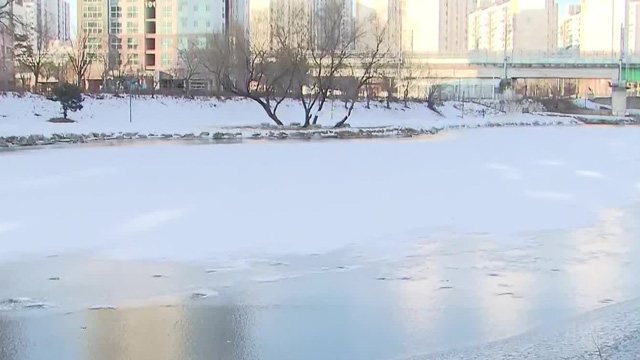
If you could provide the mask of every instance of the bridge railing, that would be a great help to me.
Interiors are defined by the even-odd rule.
[[[600,64],[619,64],[621,54],[618,52],[604,51],[600,52],[581,52],[578,50],[560,50],[547,52],[539,51],[509,51],[507,54],[507,60],[508,64],[525,64],[529,65],[536,64],[544,65],[547,64],[551,65]],[[404,52],[400,54],[389,54],[390,61],[412,61],[430,63],[449,63],[484,64],[503,64],[505,59],[505,52],[474,51],[469,52],[451,54],[431,53]],[[628,56],[630,63],[636,64],[640,64],[640,53],[633,53]]]

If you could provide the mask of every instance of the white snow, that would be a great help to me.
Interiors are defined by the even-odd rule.
[[[247,291],[243,301],[262,309],[313,309],[318,303],[334,305],[347,300],[347,309],[359,309],[353,322],[390,325],[403,343],[416,344],[415,350],[473,344],[510,337],[539,324],[554,325],[558,319],[598,308],[606,308],[570,324],[559,334],[544,330],[454,353],[435,354],[434,358],[541,358],[562,354],[565,359],[590,349],[589,336],[598,332],[607,346],[636,333],[638,301],[631,301],[640,291],[635,276],[637,269],[638,202],[640,198],[640,127],[590,127],[564,127],[481,129],[407,140],[300,142],[263,142],[223,145],[171,145],[46,149],[0,152],[0,264],[15,270],[0,299],[48,299],[60,310],[77,303],[94,310],[119,309],[140,299],[188,298],[227,301],[228,293]],[[25,309],[15,301],[0,302],[0,310]],[[466,326],[483,335],[450,336]],[[72,261],[77,254],[91,261]],[[167,260],[124,262],[111,260]],[[62,280],[48,281],[53,274]]]
[[[594,110],[611,109],[611,107],[606,105],[599,104],[588,99],[582,98],[577,98],[573,100],[573,103],[576,107],[590,110]]]
[[[11,152],[0,154],[0,197],[6,205],[0,208],[0,258],[13,258],[19,254],[39,253],[50,254],[85,249],[107,257],[193,259],[290,253],[319,253],[376,239],[396,239],[398,234],[429,234],[432,229],[453,229],[457,232],[486,232],[498,234],[572,227],[589,224],[598,209],[623,205],[636,197],[640,171],[636,157],[620,155],[640,153],[640,128],[511,128],[479,130],[410,141],[391,141],[308,143],[263,143],[224,145],[80,148]],[[562,166],[539,166],[561,156]]]
[[[0,136],[47,135],[58,133],[86,134],[92,132],[134,132],[162,134],[212,132],[221,128],[253,126],[271,122],[259,105],[249,100],[204,98],[191,99],[158,96],[154,98],[147,96],[132,98],[132,123],[129,118],[129,99],[125,97],[106,96],[102,99],[86,97],[82,111],[69,114],[77,123],[50,123],[45,120],[60,116],[59,104],[37,95],[27,94],[21,97],[14,94],[0,95]],[[349,123],[354,127],[376,127],[385,126],[410,127],[418,129],[466,124],[473,125],[496,123],[516,122],[549,124],[559,122],[570,123],[571,117],[546,116],[542,114],[498,114],[492,113],[483,118],[478,109],[483,106],[466,103],[464,118],[456,103],[446,103],[440,110],[443,116],[438,115],[427,108],[426,104],[409,103],[409,108],[404,108],[402,104],[393,103],[390,109],[386,109],[383,103],[373,102],[370,109],[366,109],[364,103],[357,104]],[[286,101],[281,106],[279,114],[285,124],[301,123],[304,114],[298,102]],[[335,101],[322,112],[319,123],[324,126],[333,126],[345,113],[342,103]]]

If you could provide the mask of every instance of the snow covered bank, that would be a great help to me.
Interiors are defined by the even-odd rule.
[[[83,110],[70,116],[78,122],[70,124],[55,124],[45,121],[60,115],[59,105],[43,97],[29,94],[22,97],[12,94],[0,96],[0,137],[63,134],[88,135],[96,133],[116,136],[127,133],[136,133],[146,135],[176,134],[180,135],[222,132],[241,132],[245,138],[256,132],[245,127],[258,127],[269,122],[262,109],[252,101],[237,99],[230,100],[206,98],[189,99],[169,97],[133,97],[131,105],[132,123],[129,118],[129,99],[125,97],[106,96],[102,99],[86,97]],[[408,128],[419,130],[429,130],[434,128],[475,127],[510,124],[515,126],[524,125],[542,125],[575,124],[576,120],[565,117],[546,116],[542,114],[497,114],[489,110],[482,116],[481,105],[469,103],[462,107],[454,103],[446,103],[441,109],[443,117],[429,110],[425,104],[411,103],[407,109],[400,104],[392,104],[391,109],[386,109],[382,103],[372,103],[372,109],[366,109],[364,104],[358,104],[348,123],[354,128],[381,127]],[[285,124],[300,123],[304,113],[298,103],[289,100],[281,106],[280,115]],[[329,128],[338,121],[345,112],[342,102],[334,102],[320,115],[319,124]]]

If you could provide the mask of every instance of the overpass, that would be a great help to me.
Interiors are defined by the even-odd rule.
[[[405,69],[410,69],[419,78],[426,79],[430,78],[445,79],[490,79],[503,78],[506,72],[508,78],[545,79],[618,79],[621,68],[620,54],[611,52],[603,53],[585,53],[560,51],[558,52],[512,52],[508,53],[505,61],[505,54],[482,52],[454,55],[426,54],[413,53],[392,55],[387,58],[383,72],[389,76],[396,76]],[[640,82],[640,54],[632,54],[627,61],[623,61],[622,66],[623,74],[630,81]]]

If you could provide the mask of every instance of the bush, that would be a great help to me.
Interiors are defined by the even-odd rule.
[[[83,107],[82,103],[83,101],[81,90],[76,84],[63,83],[58,85],[53,88],[54,101],[60,102],[62,108],[63,118],[67,119],[68,111],[74,112],[82,109]]]

